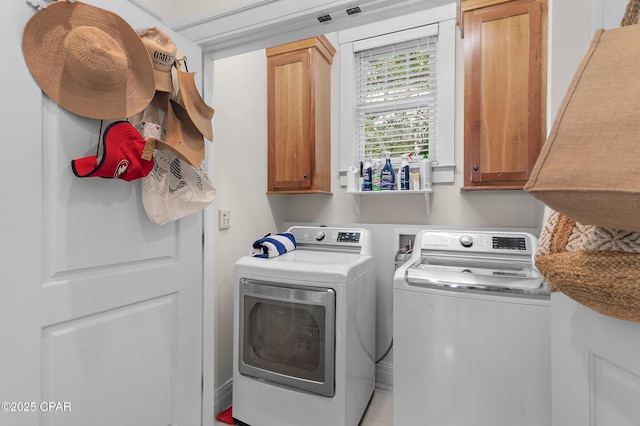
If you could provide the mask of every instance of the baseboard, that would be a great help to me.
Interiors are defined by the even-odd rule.
[[[216,415],[232,405],[232,379],[229,379],[224,385],[214,391],[214,409]]]
[[[393,387],[393,364],[384,362],[376,363],[376,382],[388,385]]]

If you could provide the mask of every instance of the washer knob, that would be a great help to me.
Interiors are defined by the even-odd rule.
[[[464,247],[470,247],[473,245],[474,241],[472,236],[468,235],[462,235],[459,240],[460,244]]]
[[[325,233],[322,231],[318,231],[315,236],[315,239],[318,241],[322,241],[325,237]]]

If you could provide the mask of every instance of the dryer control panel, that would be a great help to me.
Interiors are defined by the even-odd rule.
[[[355,252],[364,255],[371,255],[371,244],[370,231],[363,229],[320,227],[292,226],[287,232],[291,233],[296,240],[297,248],[301,249],[308,248],[313,248],[314,250],[323,249],[334,251],[345,251]]]

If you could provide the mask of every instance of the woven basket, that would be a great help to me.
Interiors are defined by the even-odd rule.
[[[562,214],[551,210],[540,236],[535,262],[537,267],[549,284],[551,291],[560,291],[576,301],[604,315],[633,322],[640,322],[640,232],[621,231],[580,224]]]

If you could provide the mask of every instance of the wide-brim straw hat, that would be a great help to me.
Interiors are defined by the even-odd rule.
[[[81,116],[98,119],[113,119],[129,117],[145,109],[155,94],[154,69],[149,54],[137,33],[129,24],[116,14],[78,1],[70,2],[59,0],[51,4],[31,17],[24,28],[22,48],[26,63],[32,75],[45,94],[62,107]]]

